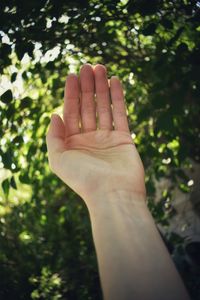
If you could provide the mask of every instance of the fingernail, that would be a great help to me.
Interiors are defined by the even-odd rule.
[[[106,66],[102,64],[99,63],[94,66],[95,68],[99,66],[100,67],[104,67],[102,68],[106,69]]]
[[[82,70],[83,68],[87,67],[87,66],[91,68],[93,66],[91,65],[92,64],[86,63],[82,65],[80,69]]]

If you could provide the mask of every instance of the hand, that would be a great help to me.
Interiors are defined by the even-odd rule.
[[[106,68],[102,65],[97,65],[93,68],[91,65],[87,64],[82,66],[79,77],[73,74],[68,75],[66,82],[65,91],[63,115],[63,121],[58,115],[54,114],[52,116],[49,129],[46,138],[49,162],[52,171],[77,193],[82,197],[87,204],[94,199],[96,194],[101,193],[105,194],[117,190],[122,190],[130,192],[134,194],[145,196],[144,172],[141,160],[131,137],[128,124],[122,86],[119,80],[116,76],[111,77],[110,82],[110,89],[107,77]]]

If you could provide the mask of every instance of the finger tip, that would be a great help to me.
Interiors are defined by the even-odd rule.
[[[73,73],[69,73],[66,78],[65,85],[65,92],[66,94],[66,90],[69,88],[67,87],[74,87],[71,89],[75,90],[79,88],[79,78],[77,74]]]
[[[88,72],[93,72],[93,69],[91,64],[90,63],[86,63],[82,65],[80,69],[80,73],[82,73],[86,71],[86,72],[90,71]]]
[[[111,80],[119,80],[119,77],[115,75],[113,75],[112,77],[111,75]]]
[[[60,118],[59,115],[55,114],[57,113],[52,113],[50,120],[51,125],[49,126],[54,126],[56,124],[60,122]]]
[[[87,66],[92,67],[92,64],[88,63],[84,63],[86,64],[83,64],[83,66]]]
[[[97,72],[103,72],[101,71],[106,72],[106,66],[102,64],[96,64],[94,67],[94,71]]]
[[[123,86],[121,81],[118,76],[115,75],[111,77],[110,80],[110,84],[114,87],[121,87],[122,89]]]
[[[75,79],[78,78],[77,74],[73,73],[69,73],[66,78],[66,80],[70,79],[71,77],[72,79],[75,78]]]

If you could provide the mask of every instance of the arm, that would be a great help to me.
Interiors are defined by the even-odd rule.
[[[157,230],[153,219],[147,207],[143,197],[121,190],[117,190],[107,195],[100,194],[96,199],[98,204],[89,209],[93,235],[98,261],[101,283],[105,300],[129,300],[133,299],[152,300],[176,300],[180,299],[183,300],[190,299],[178,274],[169,254]]]
[[[102,287],[105,300],[127,300],[131,299],[142,300],[180,300],[189,299],[183,284],[167,251],[157,231],[153,220],[145,203],[145,190],[143,165],[136,148],[132,140],[128,125],[124,100],[122,85],[117,77],[111,77],[109,86],[105,67],[99,64],[94,68],[86,63],[81,69],[79,78],[74,73],[68,76],[66,82],[63,116],[63,121],[57,114],[52,117],[46,139],[47,143],[49,163],[52,171],[77,193],[83,198],[89,210]]]

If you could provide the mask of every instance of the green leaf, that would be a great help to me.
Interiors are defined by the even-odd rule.
[[[148,180],[146,183],[146,188],[148,192],[148,195],[151,196],[155,195],[156,190],[155,187],[155,186],[152,180]]]
[[[13,98],[12,91],[11,90],[7,90],[4,94],[1,95],[1,100],[3,103],[7,103],[6,104],[11,102]]]
[[[14,176],[12,176],[10,182],[10,186],[11,184],[12,188],[17,189],[16,181],[15,180]]]
[[[3,58],[8,57],[9,54],[10,56],[11,52],[11,45],[9,45],[4,43],[2,44],[1,45],[1,55]]]
[[[20,174],[19,179],[21,183],[28,184],[30,183],[30,178],[29,180],[28,174],[24,173],[26,174]]]
[[[20,144],[24,142],[23,137],[19,135],[15,137],[12,142],[16,144]]]
[[[33,57],[33,53],[34,47],[33,43],[29,42],[27,45],[26,50],[29,56],[32,57]]]
[[[17,75],[17,72],[14,72],[11,76],[11,80],[12,84],[16,79]]]
[[[2,183],[2,188],[7,199],[9,193],[10,183],[9,179],[5,179]]]
[[[23,59],[25,52],[26,54],[26,48],[25,44],[23,44],[21,40],[19,43],[19,40],[15,47],[15,50],[17,55],[20,61],[21,59],[22,61],[22,57]]]
[[[32,99],[30,97],[26,97],[22,99],[21,98],[20,108],[23,109],[31,106],[32,102]]]
[[[10,120],[11,119],[13,119],[16,112],[15,108],[14,103],[10,103],[10,105],[8,105],[5,111],[6,117],[6,118]]]
[[[179,185],[180,190],[184,193],[189,193],[190,191],[190,189],[186,184],[182,183]]]
[[[2,161],[4,165],[5,170],[6,169],[11,169],[12,160],[13,158],[13,154],[10,148],[7,150],[7,152],[1,154],[2,158]]]
[[[42,147],[40,148],[42,152],[46,153],[47,152],[47,148],[46,143],[44,143],[40,146]]]

